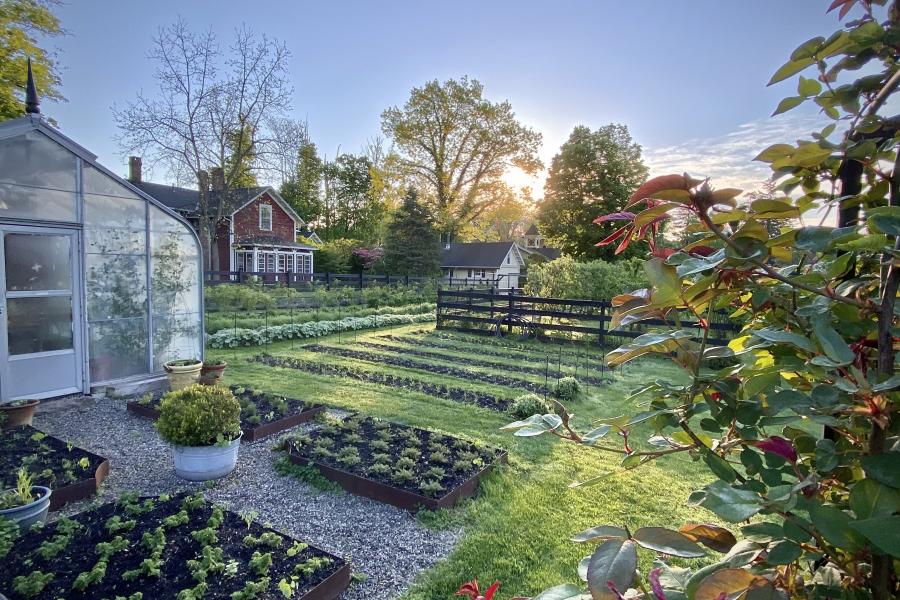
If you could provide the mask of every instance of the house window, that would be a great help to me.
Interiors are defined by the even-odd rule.
[[[511,255],[507,255],[506,260],[506,264],[511,264]]]
[[[276,255],[273,253],[266,253],[266,272],[275,272],[276,260]]]
[[[486,277],[487,271],[484,269],[476,269],[475,268],[474,273],[475,278],[482,279]]]
[[[256,272],[265,272],[265,253],[257,253],[257,259]]]
[[[278,268],[277,272],[282,273],[289,272],[286,269],[286,254],[277,254],[277,268]]]
[[[295,256],[294,254],[286,255],[285,268],[285,273],[291,273],[295,272],[294,262]]]
[[[468,269],[467,274],[467,278],[472,278],[473,273],[472,269]]]
[[[259,229],[263,231],[272,231],[272,206],[267,204],[259,204]]]

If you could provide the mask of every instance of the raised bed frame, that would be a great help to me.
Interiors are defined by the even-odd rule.
[[[288,452],[288,458],[294,464],[315,467],[328,479],[336,483],[349,492],[413,512],[423,507],[429,510],[434,510],[450,508],[459,500],[474,497],[480,480],[492,470],[495,464],[508,462],[508,454],[504,451],[498,455],[494,462],[487,465],[460,485],[450,490],[439,499],[404,490],[309,459],[294,452]]]
[[[245,429],[241,442],[252,443],[310,420],[325,410],[325,405],[314,405],[298,413],[268,423],[264,423],[252,428]],[[141,404],[137,401],[129,401],[127,405],[127,410],[139,416],[155,420],[159,418],[160,412],[155,408]]]

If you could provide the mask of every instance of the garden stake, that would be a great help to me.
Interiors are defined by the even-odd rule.
[[[234,316],[234,321],[233,334],[236,339],[237,333],[236,334],[237,329],[236,325],[237,317],[237,312],[235,309]],[[235,345],[233,348],[233,362],[235,362],[235,364],[237,360],[236,353],[237,344],[235,341]]]

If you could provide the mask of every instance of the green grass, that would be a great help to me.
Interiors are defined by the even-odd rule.
[[[419,427],[431,428],[508,449],[511,463],[485,478],[475,499],[448,511],[424,512],[417,517],[421,526],[433,528],[464,527],[465,533],[449,558],[419,576],[412,587],[402,597],[406,600],[428,600],[451,597],[461,583],[475,577],[484,582],[500,580],[503,586],[496,600],[505,600],[516,595],[533,595],[547,587],[567,581],[577,581],[576,565],[594,546],[573,544],[568,538],[582,529],[605,523],[636,527],[652,525],[677,527],[685,522],[709,519],[711,515],[686,506],[685,501],[690,492],[701,485],[705,470],[679,454],[626,473],[617,472],[622,457],[542,436],[537,438],[518,438],[498,428],[514,419],[490,410],[372,384],[304,374],[295,370],[264,367],[246,360],[264,349],[260,347],[210,351],[210,356],[229,360],[228,380],[315,402],[320,402]],[[599,388],[591,386],[589,398],[571,407],[582,427],[593,419],[636,412],[643,409],[626,400],[631,390],[655,378],[676,379],[681,375],[671,363],[661,360],[647,360],[623,373],[617,372],[613,384]],[[309,353],[286,341],[268,346],[267,352],[406,375],[459,387],[497,391],[498,386],[488,386],[417,372]],[[325,343],[351,343],[353,339],[374,341],[388,329],[316,340]],[[612,473],[598,486],[571,489],[568,484],[603,473]],[[477,357],[477,338],[471,338],[474,343],[461,343],[455,355]],[[388,330],[403,335],[424,329],[421,324]],[[641,552],[642,567],[648,567],[652,559],[652,552]],[[516,390],[506,390],[506,398],[518,395]],[[619,444],[612,435],[609,442]]]

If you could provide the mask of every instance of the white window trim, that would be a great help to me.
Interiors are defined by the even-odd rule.
[[[273,212],[272,205],[268,204],[261,203],[259,206],[259,230],[264,231],[272,231],[273,227]],[[263,227],[263,214],[267,211],[268,213],[268,227]]]

